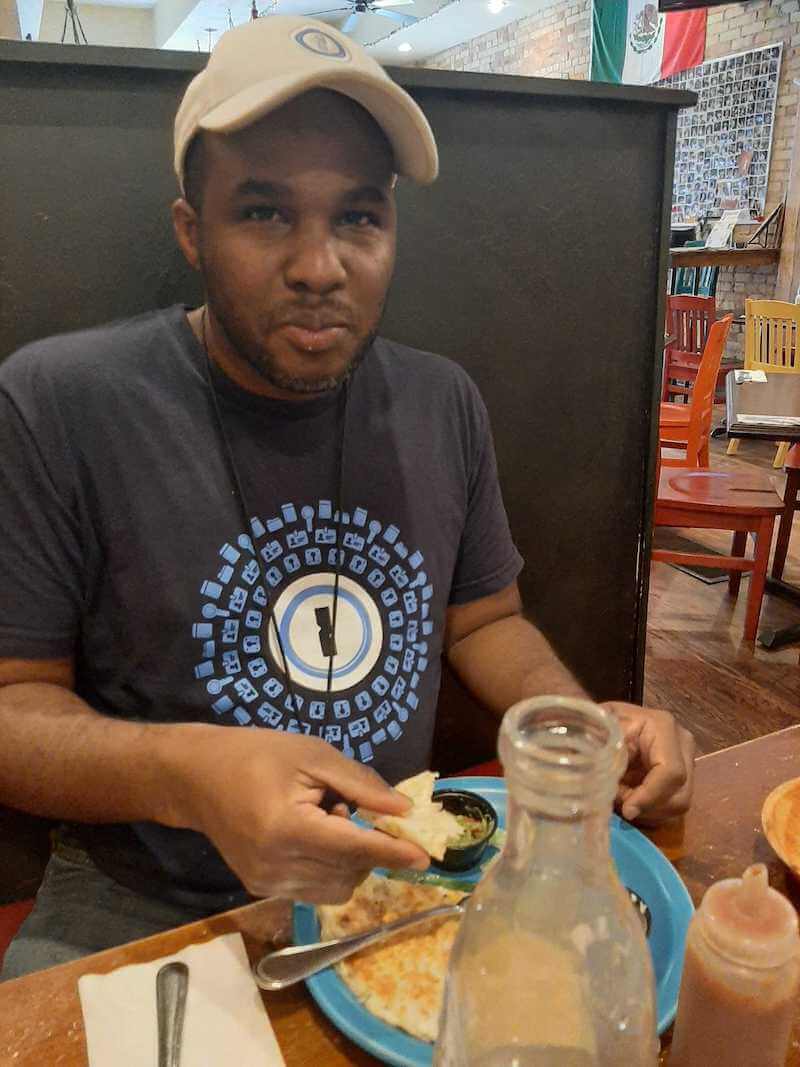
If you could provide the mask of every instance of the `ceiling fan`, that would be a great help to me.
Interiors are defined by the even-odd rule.
[[[345,7],[316,12],[312,17],[350,12],[341,27],[342,33],[350,33],[356,26],[363,15],[368,13],[382,16],[388,18],[402,26],[409,26],[419,21],[417,17],[389,9],[413,5],[414,0],[354,0]]]

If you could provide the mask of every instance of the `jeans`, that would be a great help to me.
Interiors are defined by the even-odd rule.
[[[101,872],[82,849],[71,847],[58,849],[50,859],[33,909],[7,950],[0,973],[1,982],[160,932],[205,917],[207,913],[189,910],[176,904],[141,895],[119,884]]]

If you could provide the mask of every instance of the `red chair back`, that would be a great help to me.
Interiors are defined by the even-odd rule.
[[[692,467],[708,465],[708,445],[712,424],[715,387],[725,346],[733,319],[733,315],[729,315],[715,322],[711,326],[697,373],[692,393],[689,417],[686,454],[686,465]]]
[[[716,317],[715,297],[695,296],[667,296],[667,333],[677,338],[670,347],[677,351],[702,357],[710,328]]]
[[[729,315],[711,325],[702,358],[697,368],[692,396],[689,405],[672,406],[686,411],[686,420],[671,428],[668,423],[660,427],[660,444],[666,446],[686,447],[685,457],[661,459],[664,467],[705,468],[709,465],[709,443],[713,413],[714,396],[717,378],[733,316]]]
[[[716,319],[715,297],[687,296],[667,296],[666,335],[676,338],[665,351],[664,394],[663,399],[668,400],[670,395],[676,394],[683,395],[690,393],[691,389],[684,386],[670,386],[670,379],[681,381],[693,380],[703,354],[711,325]]]

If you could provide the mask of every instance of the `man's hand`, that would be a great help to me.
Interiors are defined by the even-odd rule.
[[[607,702],[604,706],[613,712],[620,723],[629,754],[627,771],[621,780],[617,796],[617,807],[626,819],[652,825],[681,814],[688,809],[692,794],[695,748],[693,737],[668,712],[620,702]]]
[[[410,801],[390,788],[373,770],[347,758],[320,739],[268,730],[245,730],[238,728],[189,726],[178,728],[183,736],[183,752],[174,754],[177,770],[171,825],[187,827],[200,831],[211,840],[251,894],[326,903],[344,902],[373,867],[425,869],[430,859],[421,848],[374,830],[361,829],[343,817],[347,810],[338,803],[330,813],[321,805],[326,794],[387,814],[405,814]]]

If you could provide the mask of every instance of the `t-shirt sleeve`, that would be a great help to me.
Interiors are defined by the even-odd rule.
[[[52,447],[53,427],[43,411],[41,419],[42,437],[37,434],[38,427],[26,420],[9,394],[0,388],[0,658],[63,658],[75,654],[83,598],[82,557],[79,521],[65,491],[65,480]]]
[[[521,571],[523,560],[513,542],[499,484],[497,466],[489,419],[484,403],[473,385],[471,401],[471,436],[473,440],[471,468],[469,474],[467,511],[450,596],[450,604],[467,603],[498,592],[512,583]]]

